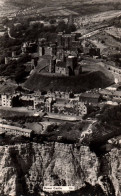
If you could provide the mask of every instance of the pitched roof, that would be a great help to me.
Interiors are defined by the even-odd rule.
[[[97,98],[97,100],[100,96],[100,94],[96,93],[98,94],[88,93],[84,93],[80,95],[80,98],[84,97],[89,98]]]
[[[30,133],[33,131],[30,129],[18,127],[6,124],[1,124],[0,122],[0,128],[5,128],[13,130],[17,130],[17,131]]]
[[[116,91],[112,94],[116,96],[121,96],[121,91]]]
[[[112,92],[106,89],[102,89],[100,92],[100,94],[112,95]]]

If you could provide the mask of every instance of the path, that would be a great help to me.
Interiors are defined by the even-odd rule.
[[[17,38],[12,37],[10,33],[10,29],[11,30],[8,26],[8,35],[10,39],[14,39],[15,40]]]

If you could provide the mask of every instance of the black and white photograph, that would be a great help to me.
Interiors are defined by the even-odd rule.
[[[0,0],[0,196],[121,196],[121,0]]]

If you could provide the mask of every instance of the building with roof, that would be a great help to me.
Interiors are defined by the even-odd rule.
[[[4,94],[2,95],[1,96],[1,103],[2,107],[7,107],[11,108],[12,106],[12,95],[8,94]]]
[[[74,69],[74,75],[78,76],[79,75],[82,73],[82,69],[81,65],[78,64]]]
[[[18,127],[5,124],[1,124],[0,122],[0,131],[2,131],[6,133],[6,134],[20,136],[31,137],[31,136],[33,132],[31,129],[29,129]]]
[[[69,76],[69,70],[66,66],[66,63],[62,61],[58,61],[55,68],[55,73],[67,76]]]
[[[100,94],[102,97],[103,98],[107,100],[111,100],[112,98],[112,93],[113,95],[112,91],[111,91],[107,89],[102,89],[101,91],[100,89]]]
[[[60,61],[62,60],[57,61],[56,65],[55,66],[55,73],[67,76],[77,75],[81,74],[82,70],[81,66],[82,65],[78,64],[77,59],[78,58],[74,56],[70,56],[70,55],[66,57],[65,61]]]
[[[64,115],[77,116],[83,116],[87,114],[87,109],[86,105],[82,102],[74,101],[76,102],[74,102],[70,100],[69,101],[65,100],[59,100],[55,102],[52,106],[52,113]]]
[[[60,91],[62,92],[58,91],[48,91],[47,93],[47,97],[51,97],[55,99],[60,99],[58,98],[65,99],[69,99],[74,98],[74,93],[72,92],[64,92]]]
[[[43,46],[39,46],[38,49],[39,57],[43,56],[44,54],[44,47]]]
[[[115,101],[120,102],[121,100],[121,91],[117,90],[114,91],[113,89],[113,91],[108,89],[102,89],[100,92],[100,94],[105,100],[110,101]]]
[[[43,56],[44,55],[50,55],[51,56],[56,55],[57,49],[57,48],[56,44],[49,44],[47,45],[39,43],[38,50],[39,57]]]
[[[86,104],[84,104],[88,102],[84,100],[79,100],[79,97],[74,97],[74,94],[71,92],[62,92],[58,91],[52,92],[50,91],[46,93],[48,94],[43,95],[39,92],[40,93],[28,94],[22,94],[24,93],[13,95],[2,95],[2,106],[5,107],[20,107],[24,106],[25,107],[30,107],[31,105],[31,108],[36,110],[40,110],[44,112],[51,113],[55,113],[67,115],[76,116],[82,116],[86,114],[87,112],[87,108]],[[14,103],[14,102],[18,104],[16,106]],[[85,103],[83,102],[85,101]]]
[[[26,66],[25,70],[29,72],[35,68],[35,63],[33,58],[32,60],[25,63],[24,64],[25,68]]]
[[[117,91],[113,92],[112,98],[114,102],[115,101],[120,102],[121,100],[121,91]]]
[[[31,54],[31,67],[30,64],[26,64],[26,69],[31,71],[31,69],[34,69],[37,65],[41,66],[42,63],[42,69],[39,71],[45,72],[54,73],[67,76],[75,75],[79,75],[81,72],[81,65],[78,64],[78,55],[79,51],[78,51],[81,45],[80,46],[80,41],[78,40],[78,36],[80,36],[76,33],[65,34],[63,33],[58,33],[57,40],[57,42],[53,44],[54,43],[47,43],[46,40],[43,41],[39,39],[38,42],[38,46],[36,42],[30,43],[31,42],[27,42],[23,43],[22,48],[22,53],[27,53]],[[47,61],[45,62],[41,61],[43,60]]]
[[[34,101],[34,109],[42,110],[43,112],[59,114],[69,115],[76,116],[82,116],[86,114],[87,114],[87,107],[84,103],[84,102],[79,101],[79,99],[75,98],[73,94],[74,93],[65,93],[57,91],[58,92],[48,92],[46,96],[36,97]]]
[[[115,83],[121,82],[121,68],[116,66],[117,65],[106,65],[106,67],[108,70],[109,71],[113,74]]]
[[[115,91],[121,89],[121,83],[117,83],[119,84],[114,84],[105,88],[106,90]]]
[[[54,55],[53,47],[47,46],[45,47],[44,48],[44,55],[52,55],[50,56]]]
[[[5,65],[8,65],[10,62],[11,58],[9,57],[5,57]]]
[[[49,62],[49,72],[51,73],[55,73],[55,69],[56,61],[55,57],[52,57]]]
[[[28,53],[33,53],[37,52],[37,50],[38,46],[36,42],[24,42],[21,48],[23,54]]]
[[[85,39],[87,40],[84,39],[81,43],[83,53],[86,55],[95,56],[100,56],[100,48],[98,48],[91,40]]]
[[[79,97],[79,101],[90,104],[98,104],[101,98],[99,93],[82,93]]]
[[[39,108],[37,109],[41,108],[39,109],[44,110],[45,106],[45,96],[43,95],[39,96],[35,96],[34,99],[34,109],[35,109]]]
[[[77,41],[79,41],[75,44],[78,44],[75,46],[79,45],[80,46],[79,42],[80,44],[80,41],[78,39],[78,34],[77,33],[73,33],[73,32],[69,34],[64,34],[63,32],[59,32],[61,33],[58,33],[57,38],[57,44],[58,48],[62,47],[62,48],[67,50],[72,49],[72,45],[74,45],[76,40]]]
[[[66,58],[66,66],[71,68],[72,71],[74,71],[74,69],[77,65],[77,57],[70,55]]]
[[[68,25],[73,25],[74,23],[74,18],[72,14],[70,16],[69,14],[68,21]]]

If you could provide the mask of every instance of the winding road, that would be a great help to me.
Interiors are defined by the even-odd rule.
[[[98,120],[93,120],[91,124],[89,124],[88,128],[84,131],[82,132],[79,143],[81,143],[85,137],[86,136],[92,134],[92,127],[97,121]]]
[[[10,33],[10,29],[11,30],[8,26],[8,35],[10,39],[14,39],[15,40],[17,38],[12,37]]]

